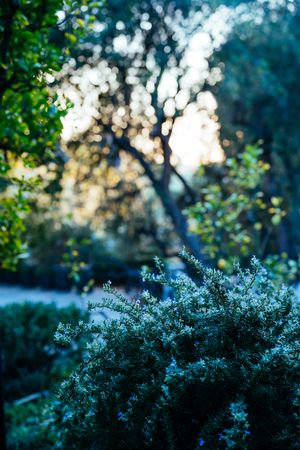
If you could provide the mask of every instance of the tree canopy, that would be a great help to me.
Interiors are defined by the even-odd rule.
[[[287,215],[278,229],[277,244],[278,251],[284,251],[293,256],[299,254],[300,244],[299,228],[300,222],[299,206],[300,202],[300,193],[298,172],[300,167],[299,132],[298,120],[300,115],[299,88],[298,78],[300,63],[300,18],[299,1],[259,3],[253,12],[238,16],[225,44],[212,56],[211,65],[221,67],[223,80],[212,89],[218,104],[217,112],[221,126],[221,141],[228,154],[237,153],[247,144],[256,144],[259,140],[264,152],[263,157],[271,166],[271,170],[266,178],[264,188],[269,197],[282,195]]]
[[[175,121],[192,102],[199,104],[199,94],[207,76],[205,56],[199,63],[201,67],[193,68],[189,56],[189,43],[194,34],[200,30],[211,9],[208,2],[200,3],[186,0],[181,2],[168,1],[162,2],[112,1],[105,4],[97,17],[97,25],[94,32],[74,58],[66,84],[76,97],[82,113],[91,112],[91,121],[84,126],[79,126],[68,146],[81,164],[82,160],[88,168],[85,173],[91,183],[98,185],[103,183],[103,172],[99,171],[99,167],[117,167],[124,175],[106,190],[112,193],[111,199],[117,201],[122,188],[122,202],[142,196],[143,190],[153,188],[179,239],[198,256],[202,258],[200,240],[189,233],[187,223],[179,199],[172,193],[172,183],[175,179],[181,186],[186,204],[195,200],[195,194],[187,179],[177,171],[176,158],[169,142]],[[134,175],[128,184],[125,172],[132,168]],[[74,64],[78,68],[74,75]],[[119,193],[114,197],[114,190]]]
[[[0,258],[2,268],[14,267],[18,256],[24,252],[22,233],[24,229],[24,217],[28,211],[28,194],[36,188],[39,181],[34,171],[30,177],[25,169],[30,169],[50,162],[59,163],[63,157],[58,144],[62,126],[61,119],[67,107],[66,103],[50,93],[47,84],[53,74],[61,69],[69,54],[69,48],[82,34],[83,27],[90,18],[87,6],[82,10],[80,2],[53,0],[46,2],[42,0],[8,0],[1,5],[0,14],[0,169],[1,176],[0,239]]]

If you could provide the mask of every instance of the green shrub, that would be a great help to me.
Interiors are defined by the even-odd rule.
[[[78,364],[82,356],[82,348],[77,340],[69,350],[62,348],[55,344],[53,338],[59,322],[76,324],[81,320],[86,323],[88,315],[74,306],[70,306],[66,308],[58,308],[53,304],[29,303],[13,304],[0,308],[0,342],[3,354],[4,397],[6,401],[5,407],[8,436],[8,450],[41,450],[45,448],[53,448],[52,443],[47,447],[49,435],[46,431],[46,423],[49,418],[48,414],[44,414],[44,410],[51,397],[57,389],[63,378],[69,375]],[[35,400],[20,404],[14,402],[32,394],[42,394]]]
[[[29,402],[21,405],[16,405],[12,404],[6,405],[6,420],[8,425],[7,444],[7,450],[50,450],[54,447],[55,438],[53,435],[49,435],[47,428],[47,424],[49,420],[48,410],[47,405],[50,400],[44,398],[33,402]]]
[[[256,146],[247,145],[244,150],[236,157],[228,157],[222,165],[202,166],[200,170],[201,198],[197,203],[187,209],[188,218],[191,231],[200,236],[203,244],[203,252],[215,266],[223,270],[228,274],[232,273],[235,261],[247,266],[253,254],[258,255],[265,267],[269,268],[279,282],[292,282],[300,275],[298,258],[291,259],[281,250],[282,246],[278,244],[279,227],[282,231],[282,220],[286,215],[283,199],[265,192],[266,178],[271,166],[262,160],[263,150]]]
[[[26,302],[22,304],[13,304],[0,308],[0,341],[3,353],[4,381],[4,396],[6,401],[12,401],[28,395],[49,389],[52,383],[62,379],[64,375],[70,371],[70,367],[79,361],[80,352],[77,344],[67,350],[60,347],[52,341],[57,327],[60,322],[76,324],[80,320],[87,320],[87,315],[73,305],[66,308],[59,308],[52,304],[47,304]]]
[[[65,345],[80,335],[88,335],[90,339],[88,356],[63,386],[58,401],[54,406],[54,429],[57,435],[57,448],[70,449],[190,450],[205,449],[288,449],[299,448],[300,436],[300,369],[299,358],[300,342],[299,309],[292,290],[274,285],[263,268],[253,259],[249,270],[236,269],[235,277],[229,277],[218,271],[204,268],[196,261],[185,255],[198,269],[203,281],[199,287],[184,274],[172,280],[166,279],[163,266],[158,262],[158,274],[145,273],[145,279],[172,286],[172,298],[162,302],[146,291],[137,302],[130,302],[118,294],[115,298],[101,301],[98,306],[108,306],[122,313],[120,319],[72,327],[59,326],[56,338]]]

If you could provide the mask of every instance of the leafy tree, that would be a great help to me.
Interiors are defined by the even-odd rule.
[[[216,167],[202,167],[200,173],[201,193],[201,200],[188,209],[187,213],[190,220],[190,226],[192,231],[201,236],[204,245],[203,250],[218,267],[230,273],[233,269],[235,262],[248,263],[253,254],[257,255],[272,270],[273,276],[280,280],[293,281],[299,268],[297,262],[288,258],[287,254],[276,255],[277,248],[274,244],[274,235],[276,236],[277,229],[286,213],[282,208],[282,197],[268,197],[264,191],[264,182],[270,168],[269,164],[260,159],[264,151],[256,146],[248,146],[236,157],[227,158],[224,163]]]
[[[274,284],[269,280],[268,273],[253,259],[250,270],[237,270],[234,277],[228,277],[217,271],[205,268],[192,258],[188,257],[198,270],[203,281],[200,287],[185,275],[168,280],[159,261],[157,274],[145,274],[145,278],[172,287],[172,297],[163,302],[146,292],[134,303],[116,293],[116,297],[101,300],[96,307],[108,307],[121,313],[120,319],[75,327],[61,325],[57,334],[58,341],[67,344],[80,334],[89,336],[88,356],[63,386],[58,404],[54,405],[56,424],[53,431],[58,437],[57,448],[80,449],[167,449],[260,449],[297,448],[299,443],[299,366],[298,357],[300,340],[299,329],[299,306],[291,290]],[[108,292],[113,293],[109,284]]]
[[[0,230],[0,254],[1,266],[5,268],[13,268],[19,255],[24,251],[22,236],[24,229],[24,217],[28,211],[28,194],[36,189],[39,179],[33,176],[28,177],[28,170],[50,162],[60,163],[63,154],[57,145],[62,128],[61,119],[65,112],[64,101],[59,101],[55,95],[51,95],[47,86],[47,77],[61,69],[68,56],[70,44],[74,43],[82,34],[83,27],[90,18],[87,7],[81,8],[81,3],[67,0],[52,0],[48,2],[41,0],[9,0],[2,3],[0,9],[0,159],[1,187]]]
[[[201,25],[209,14],[211,2],[195,2],[191,0],[158,2],[120,1],[112,0],[105,4],[98,15],[94,33],[75,56],[69,71],[69,77],[63,77],[63,87],[72,91],[83,114],[91,111],[91,121],[84,126],[80,124],[69,143],[69,147],[78,162],[79,178],[97,186],[104,182],[105,170],[119,172],[115,178],[111,177],[108,192],[112,194],[110,199],[117,202],[119,208],[131,201],[135,208],[134,198],[143,199],[143,191],[154,190],[179,239],[197,256],[201,258],[201,247],[199,239],[189,233],[186,219],[182,211],[184,205],[195,200],[195,194],[187,179],[178,172],[170,141],[174,122],[183,112],[188,104],[198,103],[198,96],[207,75],[205,68],[207,64],[203,61],[204,68],[197,72],[197,76],[193,78],[187,58],[190,39],[201,30]],[[180,199],[174,195],[172,186],[175,181],[181,186],[183,194]],[[130,182],[125,175],[129,166],[133,174]],[[114,194],[122,189],[122,197]],[[74,74],[74,64],[78,70]]]
[[[218,103],[218,114],[221,125],[221,139],[224,147],[229,155],[235,155],[243,149],[246,144],[255,144],[260,140],[264,152],[263,159],[272,166],[267,175],[264,189],[268,197],[284,197],[283,207],[288,213],[277,229],[277,252],[287,252],[291,257],[296,257],[300,248],[300,219],[299,208],[300,202],[299,171],[300,163],[298,118],[300,113],[300,96],[298,79],[300,60],[300,10],[298,1],[270,2],[258,2],[250,11],[240,10],[231,24],[232,30],[227,37],[226,43],[212,56],[211,65],[222,69],[222,82],[211,88]]]

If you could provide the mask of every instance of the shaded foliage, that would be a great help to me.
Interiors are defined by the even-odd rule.
[[[212,89],[218,103],[218,114],[221,125],[221,140],[228,154],[236,154],[247,144],[256,144],[260,139],[264,154],[264,159],[272,166],[263,188],[269,197],[282,196],[287,215],[278,228],[277,237],[277,250],[286,252],[295,258],[300,248],[299,226],[300,222],[299,208],[300,202],[300,192],[298,179],[300,163],[298,118],[300,113],[300,96],[298,78],[300,59],[299,43],[300,17],[299,2],[294,1],[257,3],[251,11],[239,11],[225,44],[213,55],[211,64],[220,66],[224,79]]]
[[[4,396],[7,401],[13,401],[30,394],[50,389],[52,384],[70,370],[70,365],[74,364],[73,358],[79,358],[79,354],[75,347],[66,351],[53,343],[53,336],[57,327],[60,322],[69,322],[75,324],[80,320],[87,321],[87,315],[74,306],[59,309],[53,304],[46,305],[41,303],[26,303],[22,304],[13,304],[0,308],[0,338],[3,354],[4,380]]]
[[[56,328],[61,321],[71,323],[75,326],[80,320],[84,322],[88,321],[88,315],[74,306],[63,308],[58,308],[53,304],[30,303],[13,304],[0,308],[0,345],[2,349],[3,363],[4,395],[6,402],[7,439],[9,450],[42,449],[48,441],[48,435],[45,426],[50,417],[42,412],[50,398],[57,389],[58,384],[77,366],[82,357],[82,347],[77,340],[72,347],[66,350],[54,343],[53,338]],[[26,398],[33,394],[32,400]],[[15,402],[21,400],[21,403]]]

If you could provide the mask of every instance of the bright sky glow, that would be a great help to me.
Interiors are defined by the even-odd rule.
[[[218,123],[208,117],[207,111],[198,111],[194,105],[192,105],[186,109],[184,116],[176,120],[170,142],[172,148],[175,156],[178,160],[178,166],[182,175],[187,175],[191,174],[198,168],[201,163],[218,162],[224,160],[224,154],[218,139]],[[216,103],[213,97],[208,95],[206,99],[208,109],[215,109]]]
[[[203,110],[199,111],[194,104],[188,105],[182,117],[178,118],[175,123],[170,143],[174,153],[174,161],[182,174],[186,175],[191,174],[198,168],[200,163],[221,161],[224,156],[218,140],[218,125],[215,111],[217,106],[212,94],[200,94]],[[200,31],[192,37],[184,58],[182,62],[185,72],[181,82],[181,91],[177,91],[177,68],[174,68],[174,73],[164,74],[158,93],[161,101],[168,99],[165,105],[165,113],[172,115],[174,107],[184,108],[189,100],[188,90],[199,89],[200,84],[208,77],[208,65],[207,60],[212,50],[212,43],[209,34],[212,32],[208,23],[207,32]],[[104,77],[106,67],[86,68],[84,72],[74,74],[72,78],[75,83],[85,95],[82,102],[76,88],[70,84],[63,93],[74,103],[74,107],[63,120],[64,128],[62,138],[67,141],[74,134],[84,132],[90,125],[92,117],[97,115],[97,111],[93,105],[97,105],[98,91],[105,92],[106,84]],[[114,44],[118,50],[129,47],[125,36],[119,36]],[[226,21],[224,10],[222,17],[215,17],[221,29],[221,23]],[[215,35],[216,43],[222,39]],[[147,94],[143,90],[142,94],[144,99]],[[138,95],[139,86],[137,86],[137,93],[132,95]],[[153,107],[145,105],[145,108]],[[143,145],[145,149],[145,139]]]

